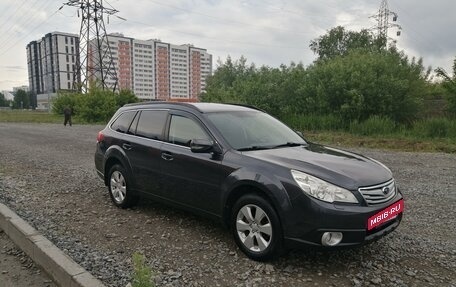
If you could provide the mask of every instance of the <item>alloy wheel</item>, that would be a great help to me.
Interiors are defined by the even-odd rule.
[[[111,191],[113,198],[116,202],[120,204],[121,203],[125,200],[126,194],[126,181],[124,177],[121,172],[117,171],[114,171],[111,175],[110,185]]]
[[[273,236],[271,222],[268,216],[264,210],[258,206],[253,204],[249,204],[242,207],[238,212],[236,222],[236,230],[240,240],[245,247],[251,251],[256,252],[261,252],[267,249],[271,242]]]

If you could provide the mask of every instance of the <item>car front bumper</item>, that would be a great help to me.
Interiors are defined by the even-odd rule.
[[[336,204],[324,202],[314,199],[304,195],[293,200],[293,211],[285,215],[284,233],[285,245],[289,248],[298,248],[306,246],[323,246],[322,241],[322,237],[325,232],[341,232],[343,236],[342,241],[335,246],[328,246],[328,248],[353,246],[365,244],[376,240],[392,232],[399,226],[403,216],[403,211],[395,217],[368,231],[367,225],[368,219],[379,212],[399,201],[403,198],[399,189],[396,194],[392,199],[385,203],[373,206],[362,205]]]

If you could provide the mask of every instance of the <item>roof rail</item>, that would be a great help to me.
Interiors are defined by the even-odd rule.
[[[165,101],[154,99],[152,99],[147,101],[141,102],[129,103],[124,105],[124,107],[133,106],[142,105],[153,104],[168,103]]]
[[[194,109],[195,109],[200,112],[202,111],[196,106],[191,103],[187,102],[164,101],[163,100],[153,99],[152,100],[141,102],[125,104],[123,107],[141,106],[148,105],[156,105],[160,104],[173,105],[188,107]]]
[[[266,111],[255,106],[251,105],[244,104],[240,103],[225,103],[231,105],[244,107],[249,108],[263,112],[267,112]]]

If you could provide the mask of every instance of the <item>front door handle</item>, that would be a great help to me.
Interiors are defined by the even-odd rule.
[[[132,148],[131,144],[127,143],[123,143],[122,146],[123,149],[126,150],[131,150]]]
[[[169,152],[162,152],[161,154],[161,158],[167,161],[172,161],[173,159],[173,155]]]

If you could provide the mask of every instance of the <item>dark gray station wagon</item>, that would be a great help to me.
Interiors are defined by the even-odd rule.
[[[98,134],[95,161],[97,172],[108,187],[114,205],[124,208],[131,206],[144,196],[217,219],[230,228],[239,247],[248,257],[257,260],[266,260],[276,256],[286,249],[307,245],[331,247],[359,245],[376,239],[392,231],[400,224],[404,208],[404,201],[390,170],[378,161],[356,154],[308,142],[302,136],[271,116],[255,108],[228,104],[151,102],[127,105],[119,109],[105,128]]]

